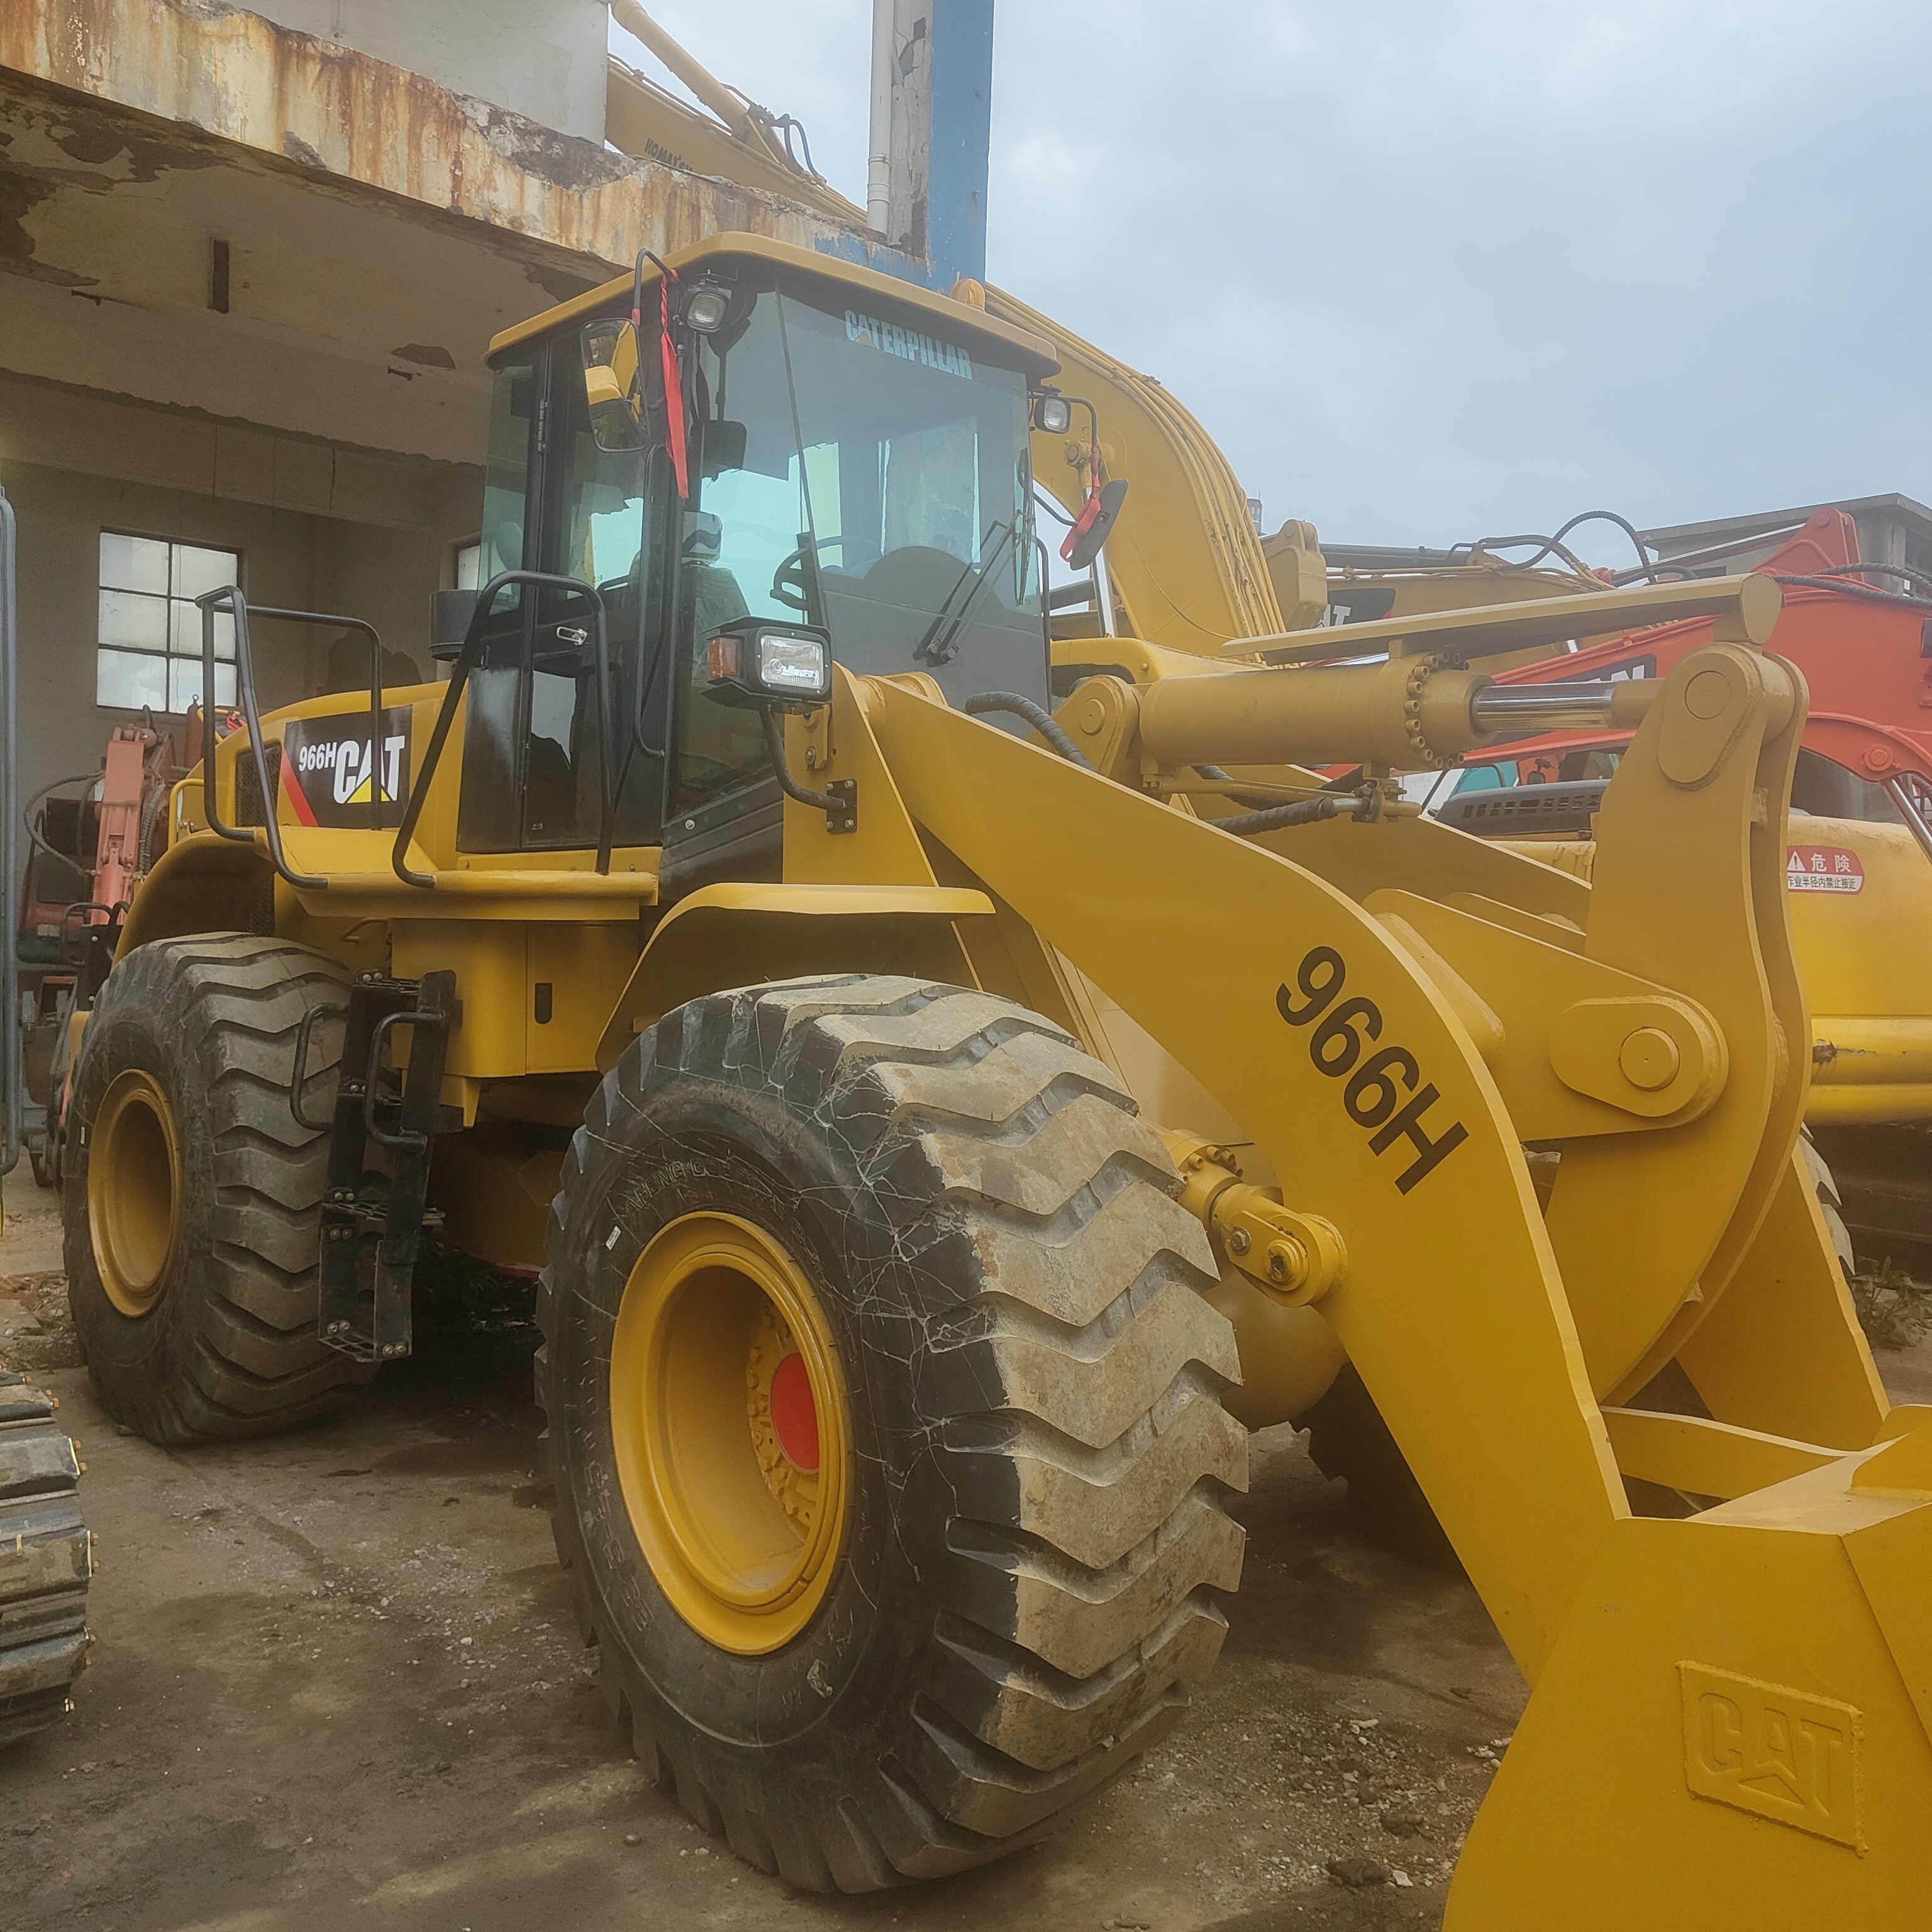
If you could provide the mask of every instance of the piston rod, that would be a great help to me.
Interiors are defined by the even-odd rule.
[[[1478,733],[1486,737],[1504,732],[1540,732],[1612,728],[1634,728],[1646,713],[1658,686],[1645,680],[1624,680],[1518,686],[1488,685],[1474,692],[1470,700],[1470,719]]]

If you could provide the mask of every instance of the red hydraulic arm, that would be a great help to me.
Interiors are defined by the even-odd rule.
[[[1932,853],[1932,600],[1873,590],[1861,576],[1827,574],[1860,562],[1852,518],[1831,508],[1822,510],[1761,568],[1784,585],[1786,603],[1770,648],[1798,665],[1810,689],[1804,746],[1862,778],[1886,786],[1922,844]],[[1513,668],[1497,681],[1511,685],[1666,676],[1683,656],[1711,640],[1712,627],[1706,620],[1689,620],[1607,640],[1582,651]],[[1626,736],[1572,731],[1516,740],[1496,748],[1533,782],[1557,779],[1565,752],[1622,744]],[[1468,763],[1495,763],[1496,758],[1472,754]]]

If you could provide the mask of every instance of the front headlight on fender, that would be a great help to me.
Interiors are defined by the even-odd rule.
[[[707,643],[707,672],[710,695],[721,703],[740,706],[769,705],[800,711],[816,709],[829,701],[831,694],[831,655],[829,634],[818,627],[747,617],[723,627],[712,634]]]

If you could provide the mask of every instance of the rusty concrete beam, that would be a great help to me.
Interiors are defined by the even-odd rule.
[[[622,265],[646,245],[662,252],[718,232],[751,232],[861,259],[871,252],[862,220],[850,225],[772,194],[626,155],[562,134],[416,75],[214,0],[6,0],[0,8],[0,69],[236,145],[280,169],[301,170],[505,231],[582,262]]]

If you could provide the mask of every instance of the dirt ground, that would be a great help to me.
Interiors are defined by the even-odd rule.
[[[1466,1582],[1405,1559],[1360,1533],[1290,1430],[1256,1438],[1244,1586],[1228,1606],[1232,1635],[1204,1701],[1176,1736],[1036,1849],[964,1878],[856,1900],[812,1898],[745,1868],[648,1787],[608,1717],[568,1609],[538,1475],[527,1329],[435,1335],[351,1414],[307,1433],[236,1448],[168,1452],[118,1432],[93,1402],[67,1325],[54,1202],[22,1171],[7,1180],[8,1232],[0,1240],[0,1353],[52,1386],[87,1464],[82,1494],[101,1560],[91,1601],[96,1646],[66,1724],[0,1757],[0,1884],[16,1930],[293,1932],[346,1925],[422,1932],[566,1932],[650,1922],[682,1928],[1012,1928],[1012,1932],[1370,1932],[1438,1925],[1450,1866],[1522,1704],[1522,1684]],[[1922,1349],[1887,1362],[1912,1400],[1932,1395],[1932,1357]],[[1379,1882],[1352,1888],[1328,1869],[1349,1858],[1373,1861]]]

